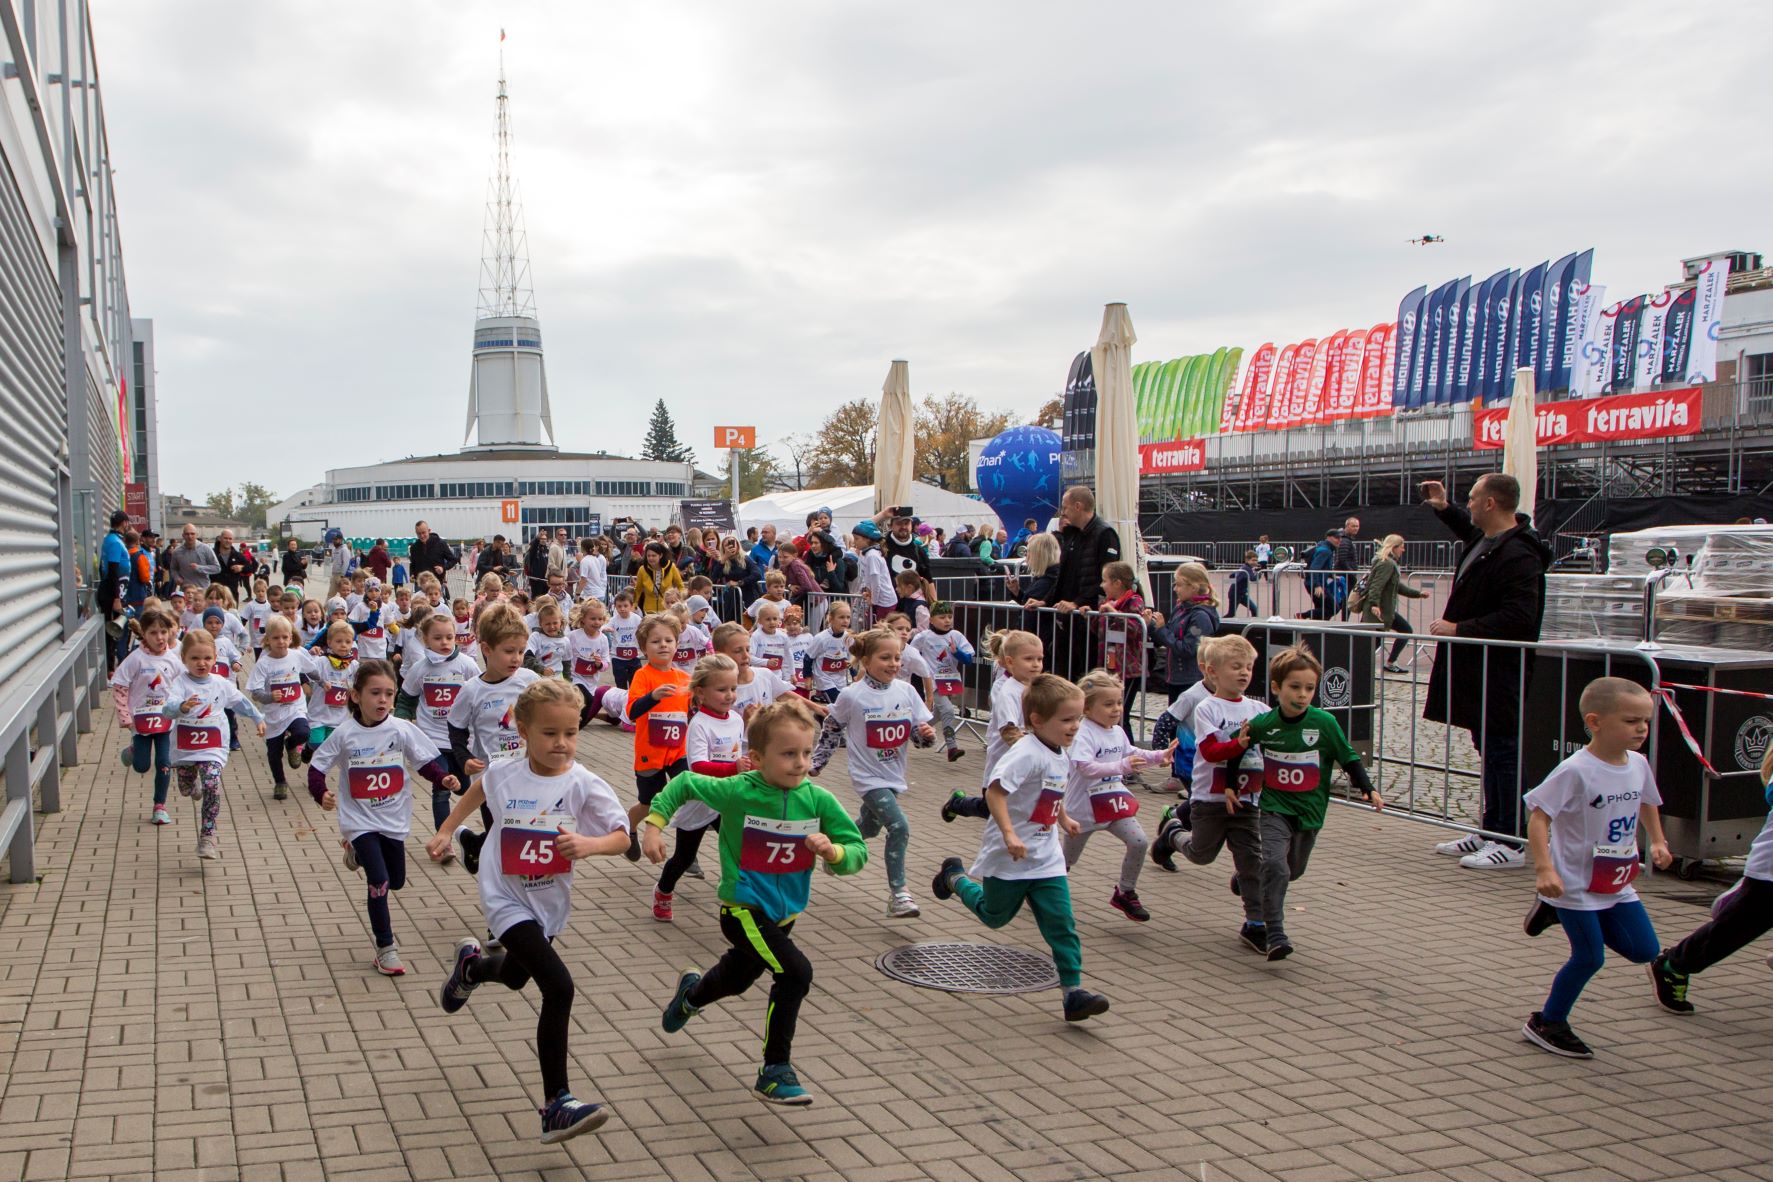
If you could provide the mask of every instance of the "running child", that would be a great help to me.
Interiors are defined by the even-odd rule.
[[[308,599],[302,602],[300,610],[300,620],[298,628],[298,637],[301,649],[309,649],[322,639],[321,635],[326,627],[325,615],[323,606],[318,600]]]
[[[1169,700],[1173,702],[1200,680],[1199,650],[1202,643],[1216,635],[1220,621],[1216,600],[1207,571],[1197,563],[1183,563],[1175,569],[1172,586],[1174,603],[1168,620],[1159,611],[1147,609],[1145,615],[1152,627],[1152,638],[1166,655],[1166,682]],[[1179,788],[1189,772],[1193,754],[1189,740],[1193,736],[1185,731],[1171,772]]]
[[[322,809],[337,812],[346,869],[364,871],[368,884],[367,911],[375,943],[374,968],[387,977],[405,974],[391,924],[388,895],[406,884],[405,841],[410,834],[412,796],[405,777],[408,764],[445,796],[460,786],[437,745],[412,723],[391,716],[398,692],[395,670],[386,661],[370,660],[359,664],[350,693],[350,719],[334,730],[315,754],[308,772],[308,790]],[[342,793],[335,793],[328,785],[328,773],[342,768]]]
[[[468,781],[494,765],[516,759],[524,754],[523,738],[515,716],[515,701],[540,675],[521,666],[529,634],[516,607],[508,603],[492,602],[482,608],[475,628],[486,666],[478,676],[465,683],[456,695],[447,715],[452,763]],[[486,827],[479,835],[465,829],[460,831],[463,864],[470,874],[478,872],[482,846],[495,823],[489,809],[481,813]]]
[[[1064,836],[1062,844],[1067,872],[1075,864],[1092,832],[1105,830],[1125,845],[1120,875],[1109,904],[1133,920],[1144,923],[1150,915],[1137,896],[1136,885],[1150,843],[1137,818],[1139,800],[1129,791],[1125,777],[1147,766],[1167,762],[1171,753],[1134,748],[1120,722],[1124,688],[1119,678],[1101,669],[1087,674],[1077,685],[1084,695],[1084,718],[1066,756],[1070,762],[1065,801],[1066,814],[1078,824],[1080,832]]]
[[[119,752],[125,765],[140,774],[154,769],[154,799],[150,823],[164,826],[173,822],[165,807],[171,780],[171,721],[165,712],[173,683],[181,676],[183,665],[171,646],[178,626],[176,614],[169,608],[155,604],[145,605],[133,623],[142,641],[119,662],[110,679],[119,727],[131,736],[130,744]]]
[[[782,629],[782,609],[764,600],[758,600],[759,609],[755,615],[756,630],[751,634],[751,664],[787,679],[791,656],[788,636]]]
[[[927,661],[911,644],[914,633],[910,618],[905,613],[894,611],[886,615],[878,625],[892,631],[900,640],[902,655],[899,679],[908,682],[923,699],[933,717],[934,705],[934,673]]]
[[[756,708],[793,693],[793,686],[779,676],[752,663],[750,655],[750,635],[742,624],[729,622],[715,629],[713,645],[716,653],[733,659],[738,671],[738,694],[734,708],[745,718]],[[814,712],[822,714],[827,707],[815,703]]]
[[[811,688],[811,699],[829,705],[850,682],[852,666],[849,630],[852,612],[848,602],[839,600],[831,605],[825,616],[826,627],[810,639],[804,664]]]
[[[997,764],[986,793],[992,820],[984,828],[979,852],[969,872],[959,857],[945,858],[931,888],[937,899],[956,897],[991,929],[1006,926],[1027,903],[1053,956],[1063,992],[1063,1016],[1072,1023],[1108,1012],[1109,999],[1081,988],[1081,947],[1072,913],[1064,853],[1057,832],[1078,837],[1082,827],[1067,815],[1064,804],[1070,765],[1065,753],[1081,726],[1085,696],[1076,686],[1060,677],[1041,673],[1028,687],[1022,703],[1028,731]]]
[[[179,646],[183,671],[172,683],[164,711],[173,721],[173,765],[181,794],[191,798],[201,797],[201,824],[195,852],[200,859],[220,859],[217,831],[222,790],[222,776],[230,749],[229,710],[253,720],[261,737],[266,733],[262,715],[231,681],[211,675],[216,662],[216,638],[204,629],[189,631]]]
[[[477,662],[456,648],[454,622],[447,614],[428,611],[411,630],[422,646],[412,651],[400,674],[401,693],[412,701],[412,720],[421,734],[444,754],[446,769],[460,780],[466,770],[455,763],[449,719],[451,710],[467,685],[481,677]],[[449,789],[433,784],[431,806],[434,826],[440,827],[452,808]],[[444,861],[454,860],[451,853]]]
[[[810,680],[806,670],[806,660],[812,644],[813,634],[807,631],[805,624],[805,611],[799,604],[792,604],[783,612],[783,628],[788,637],[788,675],[797,695],[808,696],[810,688]]]
[[[689,772],[704,776],[727,779],[746,770],[745,722],[736,709],[738,667],[731,658],[716,654],[700,659],[690,677],[690,695],[694,710],[690,718],[686,750]],[[707,804],[692,800],[682,805],[670,818],[677,835],[671,858],[665,863],[653,895],[653,917],[660,922],[671,922],[674,887],[685,873],[698,878],[697,854],[707,829],[718,824],[716,813]]]
[[[288,620],[278,614],[270,619],[265,627],[263,653],[255,662],[246,682],[247,694],[264,712],[266,753],[276,800],[288,799],[288,791],[284,764],[293,769],[301,767],[302,753],[309,740],[311,727],[303,684],[303,676],[317,676],[319,660],[292,646],[296,635]]]
[[[942,733],[949,761],[954,762],[965,754],[957,743],[957,716],[956,701],[964,692],[964,669],[974,664],[975,652],[971,642],[953,628],[953,607],[945,601],[938,601],[929,608],[928,628],[913,634],[911,644],[932,670],[934,685],[933,711],[936,723]]]
[[[905,857],[911,832],[896,797],[907,790],[908,745],[931,746],[935,740],[930,711],[911,685],[898,679],[903,648],[897,636],[889,629],[879,628],[855,636],[851,651],[863,676],[841,691],[826,717],[813,759],[812,774],[818,775],[836,749],[838,736],[846,738],[851,785],[862,800],[858,826],[863,841],[885,830],[885,858],[889,889],[886,913],[889,918],[915,918],[921,911],[906,888]]]
[[[1673,864],[1659,816],[1661,799],[1649,761],[1639,752],[1656,718],[1656,707],[1647,690],[1624,678],[1602,677],[1583,688],[1578,705],[1591,741],[1564,761],[1522,800],[1529,811],[1528,838],[1535,870],[1537,898],[1525,924],[1530,935],[1550,925],[1549,911],[1562,926],[1571,948],[1570,958],[1555,976],[1548,997],[1522,1029],[1524,1039],[1556,1055],[1589,1059],[1594,1054],[1570,1027],[1569,1015],[1584,986],[1601,968],[1608,948],[1634,963],[1654,965],[1661,950],[1649,917],[1632,884],[1640,870],[1638,832],[1648,834],[1650,859],[1659,870]],[[1693,1008],[1681,998],[1669,998],[1678,1004],[1666,1007],[1683,1014]]]
[[[203,628],[202,619],[203,604],[193,588],[189,594],[184,588],[175,588],[168,599],[171,607],[179,613],[179,628],[181,640],[184,633]]]
[[[495,855],[481,865],[477,877],[486,929],[498,939],[498,949],[484,949],[477,938],[457,942],[451,973],[438,995],[444,1013],[459,1012],[479,985],[495,982],[519,991],[533,978],[543,997],[535,1038],[546,1107],[540,1110],[542,1143],[554,1144],[601,1127],[611,1113],[605,1105],[577,1100],[569,1090],[567,1072],[570,1018],[575,989],[571,974],[551,944],[565,930],[571,912],[573,863],[585,857],[620,853],[630,844],[624,812],[609,785],[575,761],[580,703],[574,690],[561,680],[539,679],[533,673],[514,706],[519,757],[497,761],[460,797],[442,829],[427,843],[427,853],[438,859],[449,849],[452,835],[477,808],[494,817],[488,833]],[[521,641],[508,642],[513,673],[521,656]],[[523,619],[503,605],[485,615],[509,615],[519,630]]]
[[[1263,848],[1259,810],[1263,793],[1263,753],[1237,740],[1245,722],[1267,712],[1265,703],[1244,695],[1253,677],[1256,652],[1242,636],[1211,637],[1199,650],[1206,680],[1216,687],[1215,694],[1203,698],[1190,714],[1195,742],[1188,798],[1164,810],[1151,849],[1152,860],[1163,870],[1175,872],[1174,854],[1179,852],[1195,865],[1209,865],[1229,846],[1234,868],[1230,890],[1241,898],[1245,918],[1238,939],[1252,951],[1266,955],[1271,948],[1263,905]]]
[[[266,626],[276,610],[269,597],[270,587],[265,579],[255,579],[252,584],[253,598],[242,608],[243,619],[255,659],[263,652]]]
[[[653,798],[672,777],[686,770],[687,731],[689,719],[689,675],[673,666],[679,639],[677,619],[666,612],[646,617],[635,634],[646,662],[635,672],[627,688],[626,718],[634,727],[634,768],[638,799],[628,812],[628,825],[636,830]],[[639,833],[634,832],[627,855],[630,861],[640,860]]]
[[[328,736],[330,731],[348,718],[349,688],[354,683],[356,658],[353,647],[354,633],[349,623],[341,620],[330,624],[318,638],[325,648],[307,671],[313,687],[308,705],[309,737],[302,749],[303,760],[310,761],[313,753]]]
[[[241,655],[250,650],[251,644],[246,628],[239,615],[234,595],[227,587],[219,583],[213,583],[202,594],[206,610],[210,607],[220,608],[224,615],[224,632]]]
[[[894,579],[894,586],[897,596],[894,611],[905,615],[912,624],[914,631],[920,632],[929,627],[932,612],[923,592],[924,582],[914,567],[898,571]]]
[[[638,630],[644,618],[636,609],[632,591],[625,589],[617,592],[613,600],[613,612],[608,627],[612,657],[613,684],[624,690],[629,689],[631,680],[642,664]]]
[[[604,670],[610,666],[610,645],[605,630],[608,614],[600,598],[582,600],[574,609],[569,639],[570,679],[582,699],[581,728],[589,724],[590,720],[599,714],[605,697],[613,687],[600,684],[599,680]]]
[[[996,764],[1008,750],[1024,737],[1022,699],[1026,690],[1041,673],[1044,662],[1044,646],[1039,637],[1030,632],[1005,629],[989,634],[985,647],[994,667],[990,696],[990,715],[986,732],[985,768],[980,790],[991,785]],[[971,796],[957,788],[942,805],[940,816],[946,824],[961,816],[988,819],[991,815],[985,796]]]
[[[467,598],[455,598],[451,604],[451,613],[455,626],[457,650],[472,658],[478,656],[478,646],[474,630],[473,605]]]
[[[812,983],[812,965],[791,938],[795,921],[807,908],[815,859],[836,875],[854,874],[864,867],[868,854],[853,821],[830,792],[807,779],[819,726],[805,700],[792,695],[758,710],[746,727],[753,769],[725,779],[691,774],[677,777],[655,800],[645,820],[643,847],[653,864],[666,860],[661,829],[691,800],[706,803],[719,816],[721,930],[731,947],[706,974],[684,971],[660,1021],[664,1031],[673,1034],[707,1006],[745,992],[768,969],[774,976],[765,1018],[763,1059],[753,1093],[767,1102],[804,1107],[813,1101],[792,1067],[791,1054],[799,1011]]]
[[[708,632],[694,623],[692,611],[687,603],[671,605],[666,611],[680,624],[679,637],[673,660],[673,667],[687,675],[693,672],[696,662],[711,652],[711,642]]]
[[[568,676],[571,660],[571,643],[566,634],[566,613],[552,597],[544,597],[539,603],[535,616],[536,622],[528,637],[524,655],[524,667],[550,678],[564,678]]]

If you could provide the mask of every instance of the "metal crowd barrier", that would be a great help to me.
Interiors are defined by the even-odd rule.
[[[43,813],[60,812],[61,770],[78,765],[78,736],[93,731],[95,709],[103,712],[102,692],[106,677],[105,620],[91,613],[68,640],[11,679],[0,703],[0,746],[5,758],[5,803],[0,812],[0,845],[7,853],[11,883],[27,883],[36,879],[34,796],[40,799]]]

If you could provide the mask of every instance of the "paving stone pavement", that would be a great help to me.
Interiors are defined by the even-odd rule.
[[[1566,953],[1556,931],[1531,942],[1518,929],[1531,883],[1526,873],[1463,873],[1428,849],[1438,830],[1353,809],[1336,809],[1308,873],[1292,890],[1294,959],[1271,966],[1241,949],[1224,867],[1146,872],[1140,887],[1155,919],[1137,926],[1106,906],[1119,847],[1098,835],[1073,877],[1088,983],[1113,998],[1112,1013],[1078,1027],[1060,1021],[1057,995],[967,996],[917,989],[878,974],[875,957],[904,942],[952,938],[1042,949],[1030,918],[995,933],[924,893],[940,856],[974,852],[977,822],[939,823],[935,812],[946,789],[978,782],[978,755],[950,767],[935,751],[913,755],[911,874],[925,916],[888,921],[880,855],[855,879],[815,878],[812,908],[795,932],[818,974],[797,1037],[795,1063],[820,1100],[806,1111],[772,1109],[750,1096],[765,1002],[761,990],[711,1009],[676,1037],[659,1031],[658,1009],[682,966],[707,966],[721,951],[712,883],[685,880],[670,927],[650,919],[650,873],[617,857],[580,865],[573,925],[558,945],[577,982],[569,1066],[577,1092],[614,1105],[604,1130],[555,1148],[537,1144],[536,994],[481,988],[463,1012],[446,1019],[434,999],[454,939],[481,930],[477,894],[461,869],[431,866],[418,846],[431,827],[422,806],[393,918],[409,973],[395,982],[373,972],[362,880],[341,868],[334,821],[305,796],[274,802],[261,748],[235,756],[227,772],[220,863],[194,858],[195,808],[175,793],[176,826],[148,826],[149,784],[117,764],[118,733],[108,728],[81,740],[83,764],[66,776],[63,813],[41,817],[40,884],[0,888],[0,1182],[16,1179],[777,1179],[1289,1179],[1773,1179],[1773,981],[1766,940],[1696,980],[1697,1016],[1681,1020],[1654,1007],[1641,969],[1610,961],[1574,1014],[1599,1056],[1587,1064],[1557,1059],[1522,1044],[1517,1031]],[[1658,877],[1644,891],[1661,935],[1671,943],[1700,921],[1717,887]],[[582,759],[632,799],[626,736],[600,724],[581,738]],[[852,801],[841,754],[822,780]],[[1141,796],[1149,829],[1161,798]]]

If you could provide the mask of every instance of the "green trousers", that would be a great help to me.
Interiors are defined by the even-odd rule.
[[[1081,946],[1074,923],[1067,877],[1063,875],[1044,878],[1022,879],[984,878],[981,883],[961,874],[954,879],[953,888],[957,897],[987,926],[994,929],[1004,927],[1015,917],[1026,901],[1051,952],[1063,988],[1070,989],[1081,987]]]

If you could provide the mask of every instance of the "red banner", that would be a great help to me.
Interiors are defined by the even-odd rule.
[[[1289,344],[1281,348],[1277,356],[1265,422],[1256,425],[1257,429],[1275,430],[1284,427],[1290,396],[1293,368],[1298,346],[1294,344]]]
[[[146,482],[125,482],[124,487],[124,511],[130,515],[130,525],[139,531],[147,528],[149,523],[148,508],[148,495]]]
[[[1163,474],[1202,471],[1205,467],[1204,440],[1192,439],[1160,443],[1141,444],[1140,449],[1141,475]]]
[[[1234,425],[1235,432],[1259,429],[1265,424],[1268,411],[1270,388],[1276,357],[1276,349],[1272,343],[1266,343],[1258,348],[1250,360],[1244,397],[1240,403]]]
[[[1655,393],[1570,400],[1539,405],[1536,417],[1536,434],[1538,445],[1653,440],[1696,434],[1700,431],[1701,391],[1696,387]],[[1477,449],[1500,449],[1505,443],[1507,407],[1479,410],[1474,415],[1474,444]]]
[[[1299,426],[1306,422],[1305,414],[1312,372],[1320,345],[1318,339],[1309,339],[1298,344],[1294,360],[1292,385],[1287,412],[1282,426],[1288,428]]]
[[[1383,323],[1373,327],[1367,335],[1363,364],[1358,409],[1359,418],[1383,416],[1391,411],[1392,381],[1394,369],[1393,326]]]

